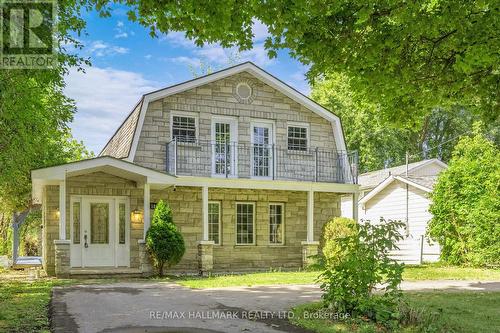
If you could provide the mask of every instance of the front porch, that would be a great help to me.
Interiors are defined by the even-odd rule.
[[[145,246],[144,237],[150,225],[154,204],[162,199],[171,205],[174,215],[174,221],[182,233],[186,243],[186,254],[181,262],[170,270],[177,273],[205,274],[212,271],[223,272],[254,271],[272,268],[296,269],[310,264],[310,256],[317,253],[322,225],[331,218],[340,215],[340,194],[350,193],[356,197],[357,185],[270,180],[176,177],[122,161],[106,157],[51,168],[52,173],[42,169],[33,172],[34,193],[42,193],[40,197],[43,205],[44,231],[44,253],[43,264],[48,274],[62,277],[89,275],[151,275],[152,269]],[[238,210],[241,205],[253,208],[245,230],[247,242],[241,243],[241,229]],[[274,226],[278,233],[271,235],[270,226],[270,205],[282,207],[279,227]],[[218,237],[214,239],[214,218],[212,206],[218,204]],[[107,227],[105,232],[97,227],[102,219]],[[282,237],[280,242],[270,241],[270,237],[278,237]],[[99,211],[91,211],[92,206]]]

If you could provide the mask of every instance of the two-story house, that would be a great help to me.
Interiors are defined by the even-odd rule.
[[[323,223],[340,214],[341,195],[357,195],[355,155],[349,155],[346,149],[341,123],[338,117],[278,79],[249,62],[144,95],[96,158],[32,171],[33,199],[43,204],[43,262],[48,273],[63,276],[83,274],[148,274],[151,270],[144,242],[144,236],[149,227],[155,203],[162,199],[172,207],[174,221],[186,241],[186,252],[182,260],[173,270],[182,272],[237,271],[277,268],[292,269],[306,265],[310,256],[316,253]]]

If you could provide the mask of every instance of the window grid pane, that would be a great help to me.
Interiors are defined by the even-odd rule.
[[[255,126],[253,129],[253,145],[253,176],[257,176],[266,177],[270,176],[270,166],[271,148],[269,144],[270,142],[270,136],[269,129],[265,127],[259,127]]]
[[[176,139],[179,142],[187,142],[191,143],[196,142],[196,122],[194,117],[173,116],[172,127],[172,137]]]
[[[81,217],[80,208],[80,202],[74,202],[73,205],[73,244],[80,244],[80,221]]]
[[[253,244],[254,242],[253,220],[254,216],[254,208],[253,204],[237,204],[237,231],[236,240],[237,244]]]
[[[289,127],[288,128],[288,148],[289,150],[293,150],[306,151],[308,143],[307,142],[307,128],[303,127],[299,127],[291,126]]]
[[[208,210],[208,218],[209,236],[209,240],[214,241],[215,244],[220,244],[220,237],[219,239],[220,231],[220,204],[218,203],[209,203]]]
[[[91,203],[91,224],[90,228],[91,238],[91,244],[109,244],[109,204],[105,203]]]
[[[283,206],[280,204],[271,204],[270,207],[270,219],[269,223],[270,229],[270,236],[269,240],[271,244],[283,244]]]
[[[126,232],[126,222],[125,209],[125,205],[124,203],[120,203],[119,206],[119,244],[125,244]]]
[[[231,174],[231,165],[230,128],[230,124],[226,123],[216,123],[215,126],[215,174]]]

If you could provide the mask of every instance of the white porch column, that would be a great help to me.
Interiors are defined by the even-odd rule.
[[[359,192],[357,191],[352,194],[352,204],[353,202],[352,209],[352,216],[353,218],[357,223],[358,219],[358,212],[359,204],[358,206],[359,196]]]
[[[203,185],[202,190],[202,214],[203,228],[202,239],[203,241],[207,241],[209,240],[208,229],[208,187]]]
[[[61,240],[65,240],[66,238],[66,199],[66,188],[65,179],[59,182],[59,239]]]
[[[314,191],[310,190],[307,194],[307,242],[313,242],[314,240],[314,209]]]
[[[143,211],[144,229],[144,239],[146,236],[146,234],[151,224],[150,209],[150,184],[145,182],[144,187],[144,207]]]

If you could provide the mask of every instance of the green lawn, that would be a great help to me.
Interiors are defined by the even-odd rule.
[[[271,285],[276,284],[313,284],[320,272],[316,271],[300,271],[298,272],[276,272],[254,273],[235,275],[227,275],[213,276],[204,278],[194,277],[184,277],[175,279],[180,284],[192,288],[211,288],[237,286]],[[464,280],[479,280],[500,281],[500,270],[472,268],[452,267],[441,266],[433,264],[434,265],[406,266],[403,276],[403,280],[436,280],[441,279]]]
[[[434,292],[430,293],[405,293],[406,297],[413,313],[417,314],[417,323],[402,328],[397,332],[415,333],[419,332],[454,333],[500,332],[500,296],[500,292]],[[294,315],[292,322],[297,325],[318,333],[349,332],[380,332],[374,324],[352,320],[311,319],[312,315],[322,308],[321,304],[316,302],[302,305],[293,309]]]
[[[48,306],[49,304],[51,291],[53,287],[74,284],[103,283],[113,281],[109,279],[89,280],[77,280],[49,278],[40,278],[35,280],[31,280],[26,272],[18,271],[14,271],[0,270],[0,332],[20,332],[24,333],[35,332],[49,332]]]
[[[30,281],[24,274],[20,273],[4,271],[0,271],[0,332],[49,332],[48,309],[48,305],[50,298],[50,292],[54,286],[69,284],[72,281],[44,278],[32,281]]]

